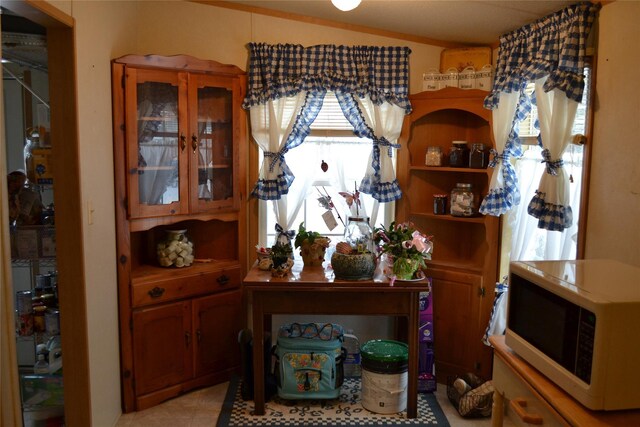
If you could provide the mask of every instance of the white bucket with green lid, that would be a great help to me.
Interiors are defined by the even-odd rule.
[[[362,404],[364,408],[372,412],[384,414],[389,414],[401,412],[406,409],[407,401],[408,373],[408,347],[405,343],[389,340],[372,340],[364,344],[361,348],[362,382]]]

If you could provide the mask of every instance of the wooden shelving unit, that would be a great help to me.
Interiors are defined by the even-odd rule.
[[[405,120],[400,140],[401,148],[398,157],[398,180],[404,196],[397,203],[397,221],[412,221],[421,232],[434,236],[434,250],[427,272],[433,279],[436,374],[439,382],[446,383],[448,377],[471,372],[486,378],[491,376],[491,349],[480,342],[489,320],[498,268],[500,219],[492,216],[457,217],[450,215],[433,215],[434,194],[450,194],[456,183],[470,183],[481,198],[487,194],[492,170],[448,167],[446,159],[453,140],[465,140],[469,143],[483,143],[488,149],[494,146],[491,130],[491,111],[482,108],[487,91],[447,88],[438,91],[415,94],[410,97],[413,111]],[[444,154],[443,166],[425,166],[425,156],[428,146],[439,146]]]

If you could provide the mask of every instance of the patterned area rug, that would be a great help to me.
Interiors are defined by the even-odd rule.
[[[276,396],[266,403],[264,416],[254,416],[254,406],[253,401],[244,401],[240,395],[239,378],[233,378],[230,383],[222,410],[218,419],[217,427],[256,427],[260,426],[277,427],[343,427],[350,426],[357,427],[450,426],[434,395],[430,393],[419,394],[418,405],[418,417],[414,419],[406,419],[406,412],[386,415],[373,413],[362,407],[361,402],[361,387],[359,378],[348,378],[343,385],[340,396],[333,400],[284,400]]]

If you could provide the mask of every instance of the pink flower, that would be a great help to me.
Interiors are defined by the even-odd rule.
[[[421,253],[429,253],[432,248],[432,244],[423,234],[416,230],[412,233],[413,240],[411,241],[413,246],[415,246],[417,250]]]

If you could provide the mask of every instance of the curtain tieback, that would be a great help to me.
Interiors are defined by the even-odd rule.
[[[498,151],[492,148],[491,150],[490,148],[490,153],[492,156],[492,160],[488,163],[488,167],[494,168],[498,165],[498,160],[501,160],[503,164],[509,163],[510,155],[506,152],[501,153],[503,154],[499,154]]]
[[[295,231],[293,230],[284,231],[284,229],[277,223],[276,222],[275,229],[277,233],[277,237],[276,241],[279,241],[281,236],[285,239],[286,239],[287,243],[290,243],[292,239],[293,239],[295,235]]]
[[[543,159],[540,163],[546,163],[546,172],[551,175],[556,176],[558,175],[558,169],[563,167],[564,163],[563,159],[551,160],[551,154],[549,149],[544,149],[542,152]]]
[[[387,147],[388,151],[388,157],[392,157],[393,152],[392,149],[394,148],[398,149],[401,147],[400,144],[396,143],[392,143],[382,136],[381,138],[374,140],[374,144],[378,145],[379,146]]]
[[[274,168],[276,163],[278,160],[282,162],[284,161],[284,151],[280,151],[278,152],[264,152],[264,156],[270,158],[271,158],[271,160],[269,166],[269,172],[272,172]]]

